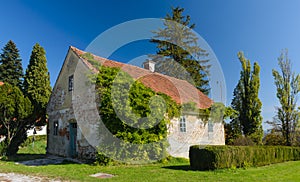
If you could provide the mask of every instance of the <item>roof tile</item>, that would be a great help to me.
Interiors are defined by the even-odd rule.
[[[189,82],[165,75],[147,70],[139,67],[111,60],[94,55],[93,55],[95,60],[99,61],[100,65],[111,67],[117,67],[126,72],[130,75],[135,79],[140,81],[146,86],[150,88],[156,92],[160,92],[165,94],[171,97],[176,103],[181,104],[185,103],[192,102],[196,103],[198,107],[202,109],[209,108],[213,103],[213,101],[191,84]],[[85,59],[81,56],[87,52],[78,49],[72,46],[69,48],[78,55],[83,61],[92,71],[97,72],[97,69]]]

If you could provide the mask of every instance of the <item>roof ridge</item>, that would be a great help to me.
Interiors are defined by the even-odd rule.
[[[152,72],[149,70],[133,65],[112,60],[90,53],[94,58],[97,61],[104,66],[113,67],[117,67],[128,73],[130,75],[136,80],[140,80],[143,84],[155,90],[156,91],[164,93],[172,97],[177,103],[196,102],[199,108],[206,108],[210,107],[213,102],[211,99],[199,90],[192,84],[186,80],[180,79],[170,76],[166,75],[156,72]],[[70,48],[87,66],[91,70],[96,73],[100,71],[85,58],[82,57],[83,54],[88,53],[77,48],[71,45]],[[159,78],[155,78],[156,75],[167,80],[163,81]]]
[[[134,67],[138,69],[141,69],[148,72],[152,74],[156,74],[162,76],[174,79],[181,81],[184,81],[189,83],[193,85],[193,84],[185,80],[174,77],[160,73],[156,72],[151,72],[151,71],[144,68],[142,68],[138,66],[125,63],[113,60],[99,56],[89,52],[83,51],[73,46],[69,46],[73,49],[74,50],[74,49],[84,53],[85,55],[85,53],[89,53],[93,55],[93,56],[98,58],[103,59],[106,61],[110,61],[127,66]],[[79,57],[84,59],[86,59],[81,56],[75,51],[74,52],[79,56],[77,57]]]

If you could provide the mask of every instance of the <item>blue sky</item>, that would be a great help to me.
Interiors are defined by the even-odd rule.
[[[45,48],[52,85],[54,84],[70,44],[84,50],[91,41],[104,31],[114,26],[127,21],[140,18],[160,18],[170,11],[171,6],[180,6],[185,8],[185,13],[190,15],[196,26],[195,31],[203,37],[214,51],[222,67],[226,79],[227,95],[227,104],[231,103],[232,93],[238,81],[241,67],[237,57],[237,51],[243,51],[252,62],[257,61],[261,67],[261,81],[260,98],[263,103],[262,113],[264,121],[271,120],[275,113],[274,106],[278,105],[272,72],[272,68],[278,69],[277,60],[281,50],[285,48],[289,48],[289,55],[296,73],[300,73],[300,10],[300,1],[296,0],[283,1],[279,0],[253,0],[249,1],[231,0],[222,1],[216,0],[173,0],[134,0],[121,1],[117,0],[105,1],[101,0],[69,1],[1,1],[0,14],[0,45],[1,49],[11,38],[18,46],[23,61],[23,67],[27,66],[33,45],[38,42]],[[113,55],[114,59],[125,62],[153,50],[141,47],[138,43],[127,46]]]

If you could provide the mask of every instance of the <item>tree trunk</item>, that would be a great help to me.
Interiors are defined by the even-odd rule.
[[[26,130],[24,129],[20,130],[19,130],[18,134],[17,132],[16,134],[11,140],[8,144],[6,154],[8,155],[6,156],[11,156],[16,155],[19,149],[19,146],[26,140],[27,136]]]

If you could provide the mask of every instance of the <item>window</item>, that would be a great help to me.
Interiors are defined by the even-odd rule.
[[[179,123],[180,131],[181,132],[186,132],[186,120],[185,116],[181,116],[180,119]]]
[[[69,92],[72,91],[73,91],[74,85],[74,76],[72,75],[70,76],[69,77],[69,81],[68,88]]]
[[[53,129],[54,127],[53,134],[54,135],[58,135],[58,121],[55,121],[53,127],[54,125]]]
[[[72,128],[77,128],[77,123],[70,123],[70,124]]]

